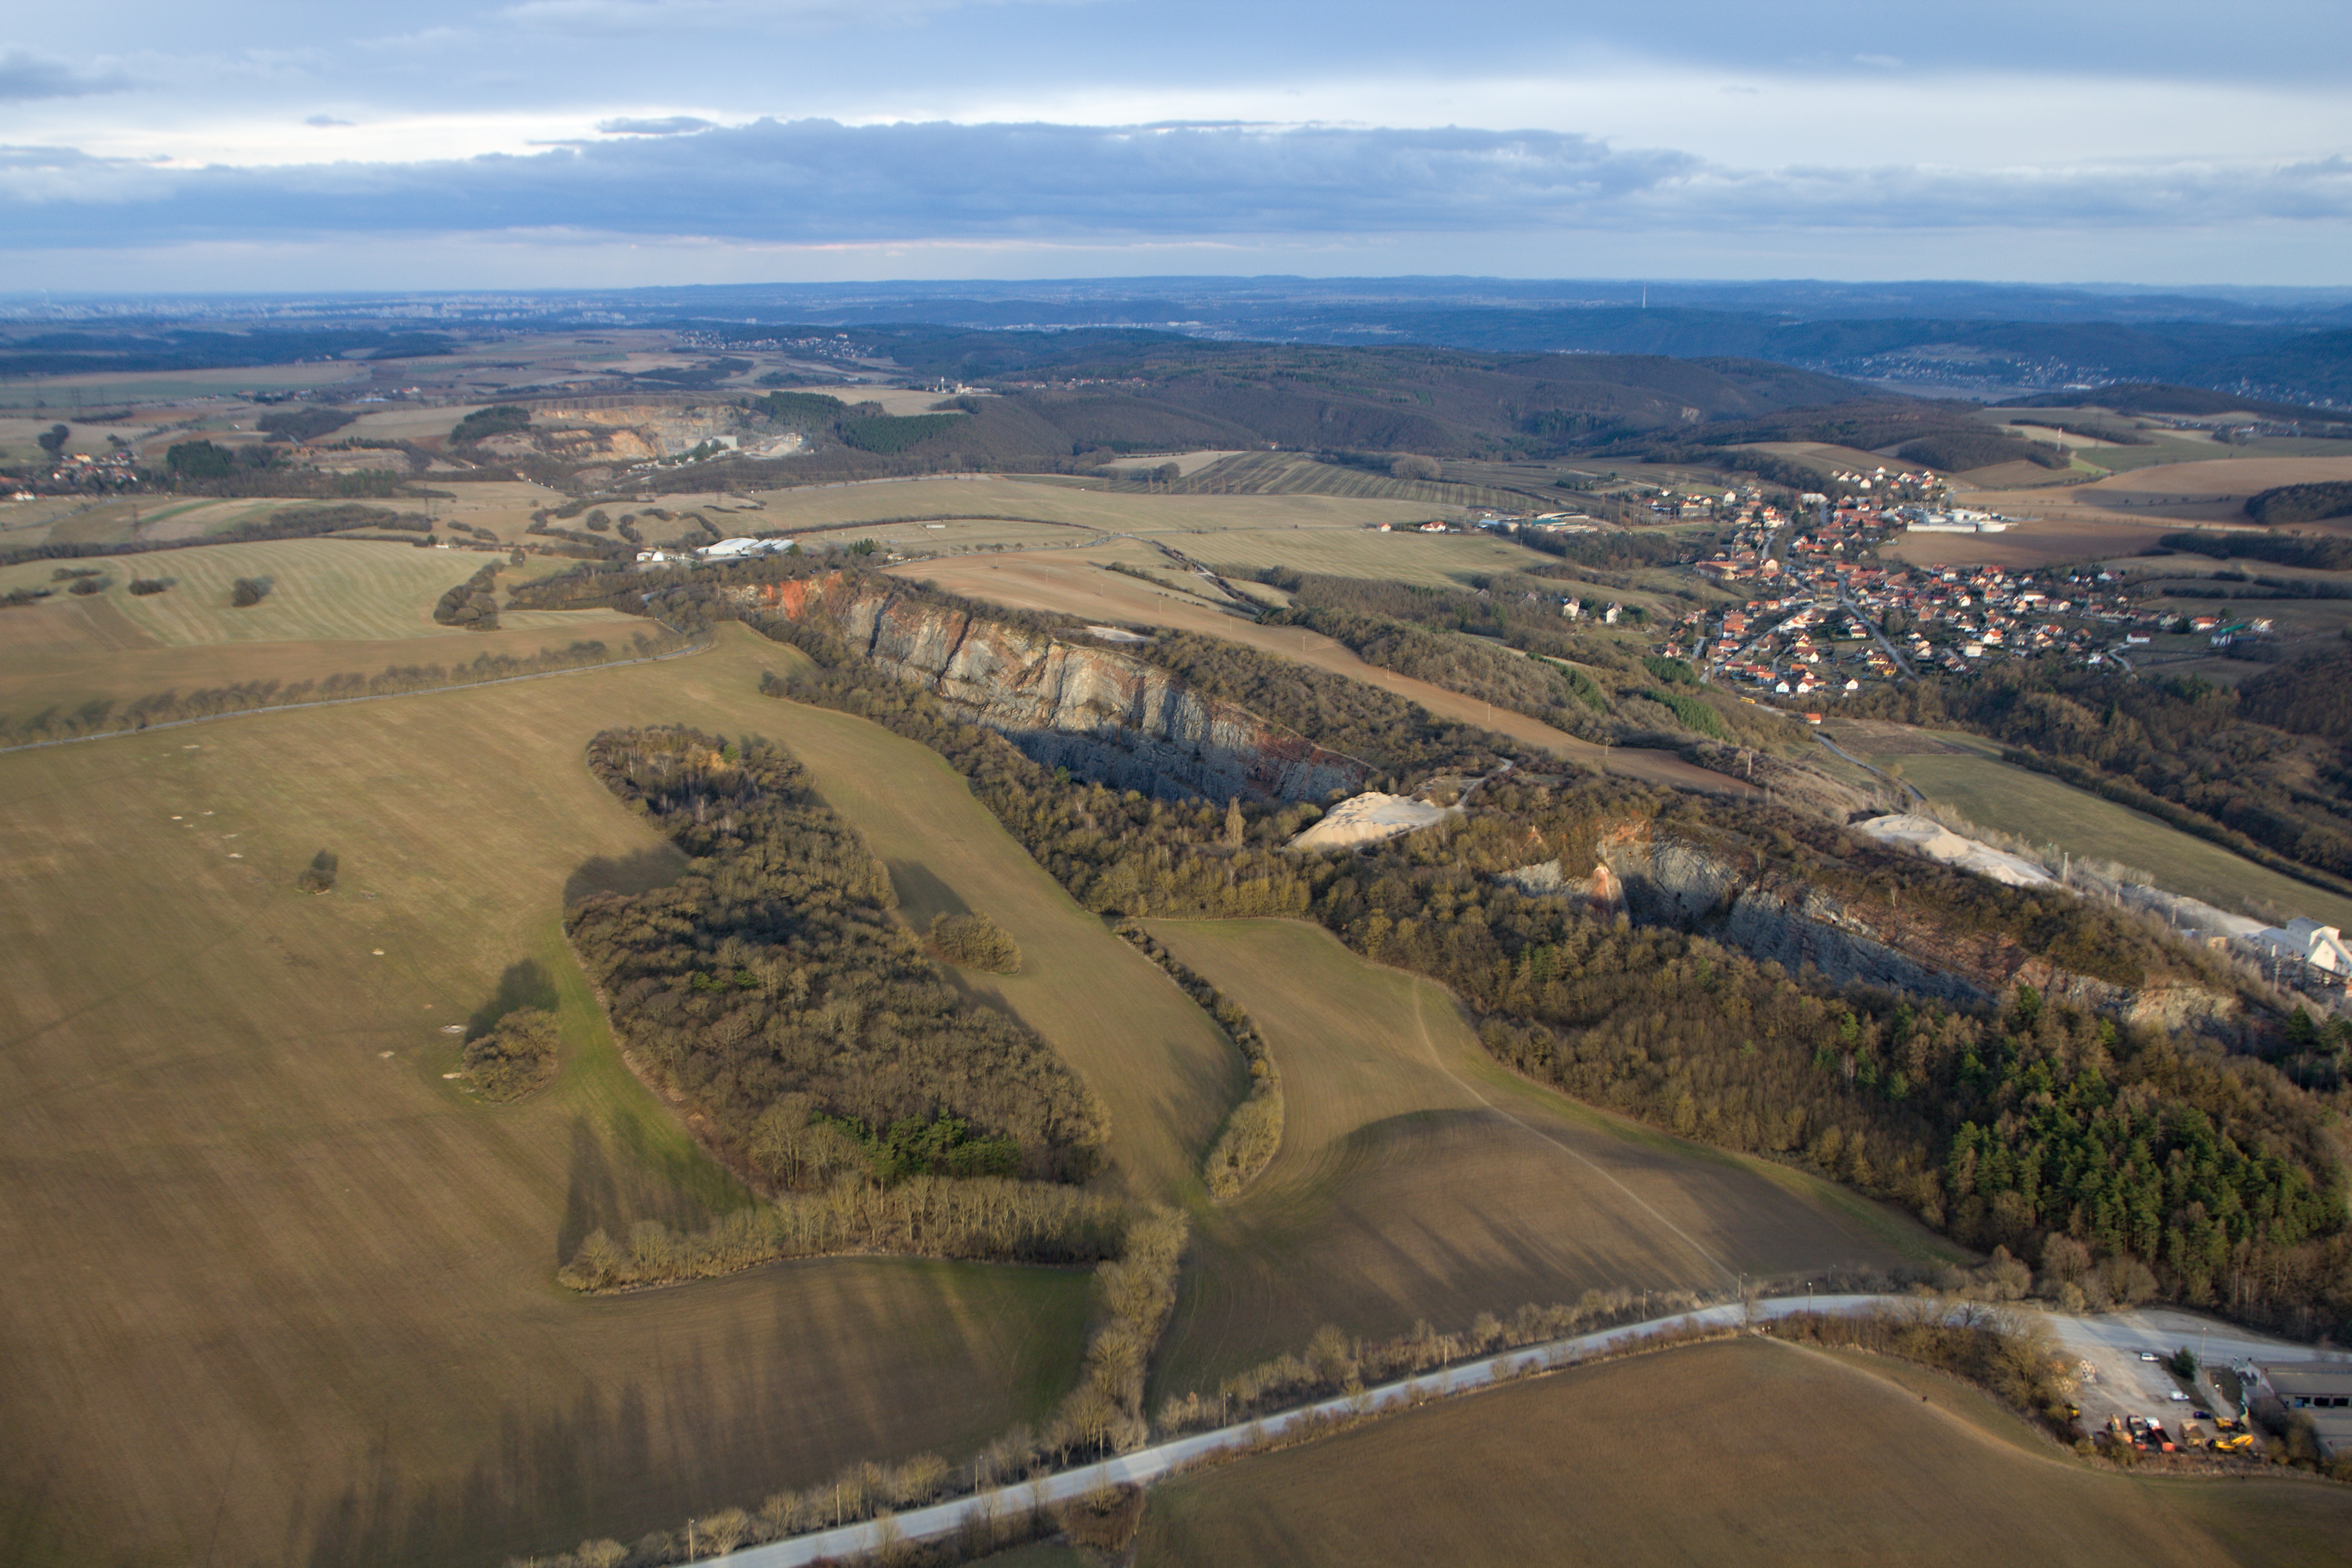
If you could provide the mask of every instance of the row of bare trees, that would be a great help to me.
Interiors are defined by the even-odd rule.
[[[715,1277],[782,1259],[860,1253],[902,1253],[976,1260],[1061,1264],[1091,1262],[1118,1255],[1132,1228],[1118,1201],[1067,1185],[991,1177],[956,1179],[919,1175],[886,1186],[860,1175],[845,1178],[821,1192],[783,1192],[769,1204],[732,1212],[700,1232],[685,1232],[652,1220],[640,1220],[620,1237],[598,1228],[557,1275],[565,1286],[586,1292],[609,1292]]]
[[[1286,1112],[1282,1076],[1267,1045],[1243,1005],[1181,963],[1137,921],[1121,921],[1117,933],[1159,964],[1195,1002],[1211,1014],[1244,1058],[1252,1079],[1248,1092],[1231,1112],[1203,1158],[1202,1174],[1213,1196],[1221,1202],[1237,1197],[1276,1156],[1283,1137]],[[1228,843],[1239,837],[1228,826]],[[1232,815],[1239,820],[1237,802]]]
[[[483,653],[461,664],[392,666],[376,674],[348,672],[298,681],[258,680],[190,690],[169,689],[121,703],[101,698],[71,709],[55,707],[20,714],[0,714],[0,742],[16,743],[130,731],[181,721],[316,702],[417,692],[656,656],[686,646],[687,638],[639,635],[617,648],[600,640],[580,640],[528,656]]]

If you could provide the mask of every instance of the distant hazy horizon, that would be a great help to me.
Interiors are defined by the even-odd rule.
[[[541,0],[484,6],[421,0],[391,12],[238,0],[203,9],[128,0],[102,32],[20,29],[0,50],[0,95],[12,124],[0,153],[0,289],[159,290],[608,288],[658,284],[1254,274],[1883,279],[1983,276],[2032,284],[2107,277],[2155,287],[2352,284],[2352,100],[2339,83],[2352,10],[2318,0],[2249,0],[2224,14],[2180,0],[2045,6],[2000,0],[1956,15],[1838,0],[1659,0],[1640,8],[1480,0],[1432,14],[1389,0],[1263,6],[1202,0],[1181,15],[1098,0]]]

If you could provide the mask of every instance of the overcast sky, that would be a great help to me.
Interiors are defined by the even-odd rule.
[[[1969,7],[1876,0],[1475,0],[1301,4],[1247,0],[420,0],[383,7],[268,0],[116,0],[97,27],[20,5],[0,37],[0,290],[522,288],[732,281],[1260,272],[1569,277],[1914,279],[2340,285],[2352,283],[2352,5],[2346,0],[1981,0]]]

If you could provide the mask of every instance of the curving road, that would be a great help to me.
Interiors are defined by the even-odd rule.
[[[1726,1327],[1813,1310],[1847,1312],[1924,1305],[1923,1299],[1897,1295],[1826,1295],[1776,1298],[1722,1305],[1512,1351],[1245,1423],[1150,1446],[1106,1460],[893,1516],[740,1550],[728,1558],[740,1568],[794,1568],[878,1550],[895,1541],[950,1536],[969,1524],[1080,1498],[1107,1483],[1146,1484],[1213,1455],[1248,1449],[1309,1422],[1337,1415],[1393,1409],[1429,1396],[1469,1392],[1529,1372],[1559,1368],[1630,1347],[1665,1331],[1691,1327]],[[2090,1317],[2035,1312],[2071,1354],[2100,1361],[2200,1340],[2215,1361],[2287,1351],[2303,1359],[2318,1359],[2320,1352],[2189,1313],[2167,1310]]]

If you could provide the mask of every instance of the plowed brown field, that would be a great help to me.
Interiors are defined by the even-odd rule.
[[[1685,1563],[1933,1564],[1964,1568],[2028,1557],[2097,1568],[2337,1563],[2352,1530],[2352,1489],[2279,1479],[2161,1481],[2123,1475],[2063,1455],[1974,1389],[1898,1363],[1748,1340],[1689,1347],[1539,1379],[1390,1418],[1345,1435],[1171,1482],[1151,1492],[1136,1560],[1144,1568],[1318,1568],[1322,1565],[1604,1563],[1622,1568]]]

